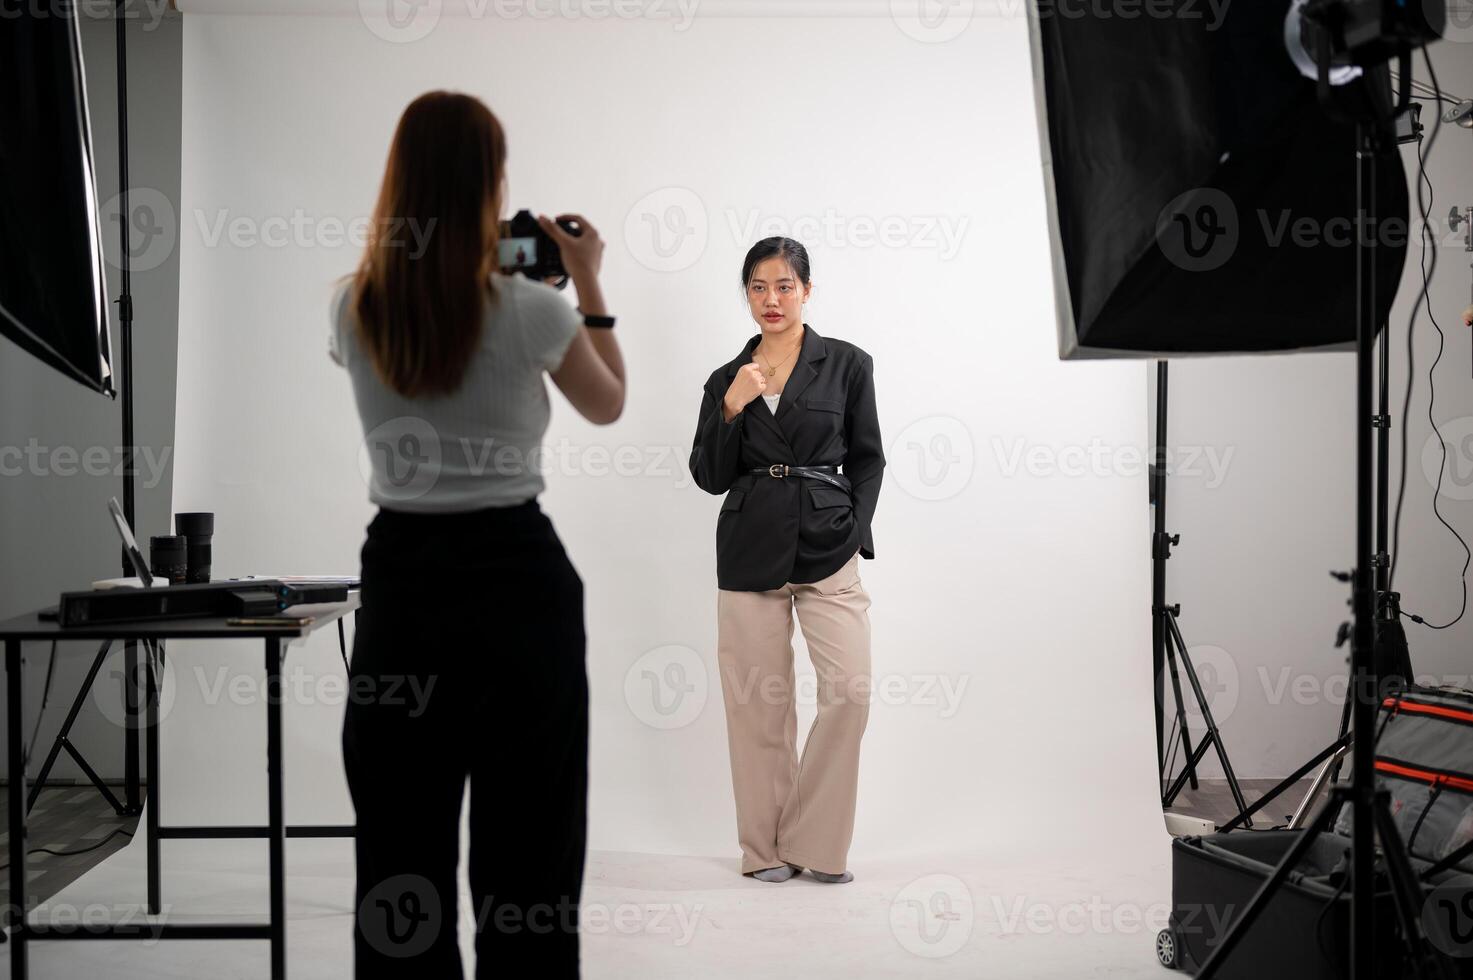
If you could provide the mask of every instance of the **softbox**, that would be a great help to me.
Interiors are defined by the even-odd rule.
[[[0,101],[0,333],[52,367],[100,392],[112,394],[106,295],[88,117],[75,4],[56,4],[41,13],[15,11],[0,18],[0,89],[9,94]]]
[[[1028,6],[1034,80],[1050,227],[1060,354],[1062,358],[1133,357],[1351,348],[1355,338],[1355,236],[1359,230],[1377,236],[1378,325],[1389,310],[1406,256],[1408,204],[1405,172],[1395,151],[1386,154],[1375,184],[1377,222],[1356,221],[1355,128],[1318,104],[1315,82],[1298,73],[1284,41],[1288,1],[1092,4],[1077,0],[1038,0]],[[1360,98],[1344,85],[1340,98]]]

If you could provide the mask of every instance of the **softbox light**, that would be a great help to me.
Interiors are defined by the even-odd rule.
[[[0,86],[9,95],[0,101],[0,333],[45,363],[99,392],[112,393],[106,295],[89,127],[75,5],[59,3],[40,13],[14,11],[0,19]]]
[[[1030,38],[1052,248],[1060,357],[1141,357],[1351,348],[1355,337],[1355,233],[1355,129],[1318,104],[1315,83],[1299,74],[1285,46],[1286,0],[1236,4],[1080,4],[1042,0],[1029,5]],[[1376,240],[1378,244],[1378,323],[1385,321],[1406,256],[1408,204],[1404,169],[1394,152],[1378,170]],[[1345,85],[1341,98],[1358,97]]]

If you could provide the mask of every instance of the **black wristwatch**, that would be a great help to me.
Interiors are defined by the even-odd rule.
[[[590,328],[612,328],[615,324],[615,320],[614,316],[589,314],[585,313],[583,316],[584,325]]]

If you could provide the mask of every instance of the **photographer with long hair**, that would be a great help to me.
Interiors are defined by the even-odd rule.
[[[579,976],[578,910],[585,856],[588,708],[582,581],[536,497],[545,487],[537,464],[550,410],[544,371],[585,419],[611,423],[622,413],[625,389],[619,350],[610,327],[597,278],[604,244],[586,219],[575,236],[544,215],[537,222],[558,246],[580,304],[577,311],[548,284],[498,269],[498,224],[505,202],[506,141],[501,125],[485,105],[468,95],[432,91],[411,102],[397,124],[363,262],[334,295],[330,355],[347,370],[365,436],[370,498],[378,507],[361,550],[362,606],[353,648],[341,752],[356,816],[355,976],[462,977],[457,937],[457,875],[462,797],[469,779],[470,869],[477,977],[521,975],[524,963],[541,977]]]

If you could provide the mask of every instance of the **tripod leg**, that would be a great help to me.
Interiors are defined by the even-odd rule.
[[[1240,813],[1248,809],[1209,705],[1205,696],[1174,617],[1167,620],[1171,634],[1179,651],[1182,663],[1202,713],[1207,730],[1207,740],[1212,741],[1231,793]],[[1252,827],[1251,817],[1244,821],[1245,826]]]
[[[1349,691],[1342,711],[1342,718],[1340,728],[1340,737],[1344,738],[1350,729],[1351,714],[1353,699],[1353,693]],[[1330,771],[1329,779],[1332,784],[1338,783],[1343,757],[1336,759]]]
[[[1440,955],[1432,948],[1421,926],[1421,916],[1424,899],[1423,892],[1389,808],[1389,792],[1379,789],[1375,794],[1372,810],[1394,896],[1398,921],[1408,957],[1417,977],[1432,976],[1441,980],[1456,980],[1457,974],[1448,958]]]
[[[1315,777],[1303,800],[1295,811],[1288,825],[1289,829],[1297,829],[1303,825],[1327,781],[1332,781],[1331,771],[1338,767],[1342,759],[1349,752],[1349,746],[1346,742],[1335,749],[1333,757],[1327,760]]]
[[[1183,701],[1177,662],[1170,631],[1166,630],[1163,637],[1163,648],[1169,671],[1175,701],[1178,726],[1185,756],[1190,761],[1193,757],[1193,748]],[[1195,763],[1189,763],[1189,778],[1192,789],[1196,790],[1200,787]],[[1168,617],[1171,615],[1168,611],[1164,616]]]
[[[110,649],[112,640],[103,641],[94,659],[63,724],[51,747],[34,783],[27,796],[26,807],[28,813],[34,806],[62,749],[66,747],[75,760],[78,755],[68,742],[70,732],[90,692],[96,677]],[[124,810],[91,767],[83,763],[82,768],[92,782],[107,799],[119,815],[124,815]]]
[[[1192,770],[1206,753],[1211,744],[1210,739],[1205,739],[1196,746],[1192,757],[1185,761],[1183,769],[1177,776],[1163,797],[1163,806],[1169,806],[1174,801],[1184,787]]]

